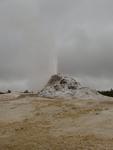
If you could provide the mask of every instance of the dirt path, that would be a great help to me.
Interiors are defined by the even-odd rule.
[[[0,99],[0,150],[113,150],[113,100],[67,100],[45,99],[39,98],[35,96],[18,96],[16,97],[12,95],[8,96],[1,96]]]

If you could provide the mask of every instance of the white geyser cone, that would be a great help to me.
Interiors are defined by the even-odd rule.
[[[72,77],[68,75],[60,74],[56,74],[52,76],[46,86],[39,92],[39,96],[43,97],[56,98],[56,97],[59,98],[72,98],[89,99],[99,99],[103,97],[103,96],[99,94],[96,90],[91,89],[87,87],[84,87]]]

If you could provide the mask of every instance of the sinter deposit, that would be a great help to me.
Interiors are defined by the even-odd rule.
[[[39,96],[43,97],[56,98],[56,97],[59,98],[73,98],[90,99],[94,99],[105,97],[101,95],[95,90],[91,89],[87,87],[83,87],[80,83],[75,80],[77,79],[73,79],[75,78],[68,75],[60,74],[55,74],[57,75],[53,75],[50,79],[46,86],[39,92]]]

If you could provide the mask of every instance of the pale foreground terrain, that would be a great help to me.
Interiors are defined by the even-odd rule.
[[[39,98],[35,95],[23,95],[19,96],[15,94],[9,94],[7,95],[0,95],[0,150],[113,150],[113,100],[108,99],[100,100],[81,100],[75,99],[71,100],[55,99],[47,99]]]

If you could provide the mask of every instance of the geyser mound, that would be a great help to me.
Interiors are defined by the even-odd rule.
[[[46,86],[39,92],[39,96],[43,97],[52,98],[72,98],[89,99],[93,99],[102,98],[102,94],[101,96],[96,90],[91,89],[87,87],[83,87],[79,82],[77,82],[75,78],[71,76],[62,74],[55,74],[57,75],[53,75],[50,79]]]

